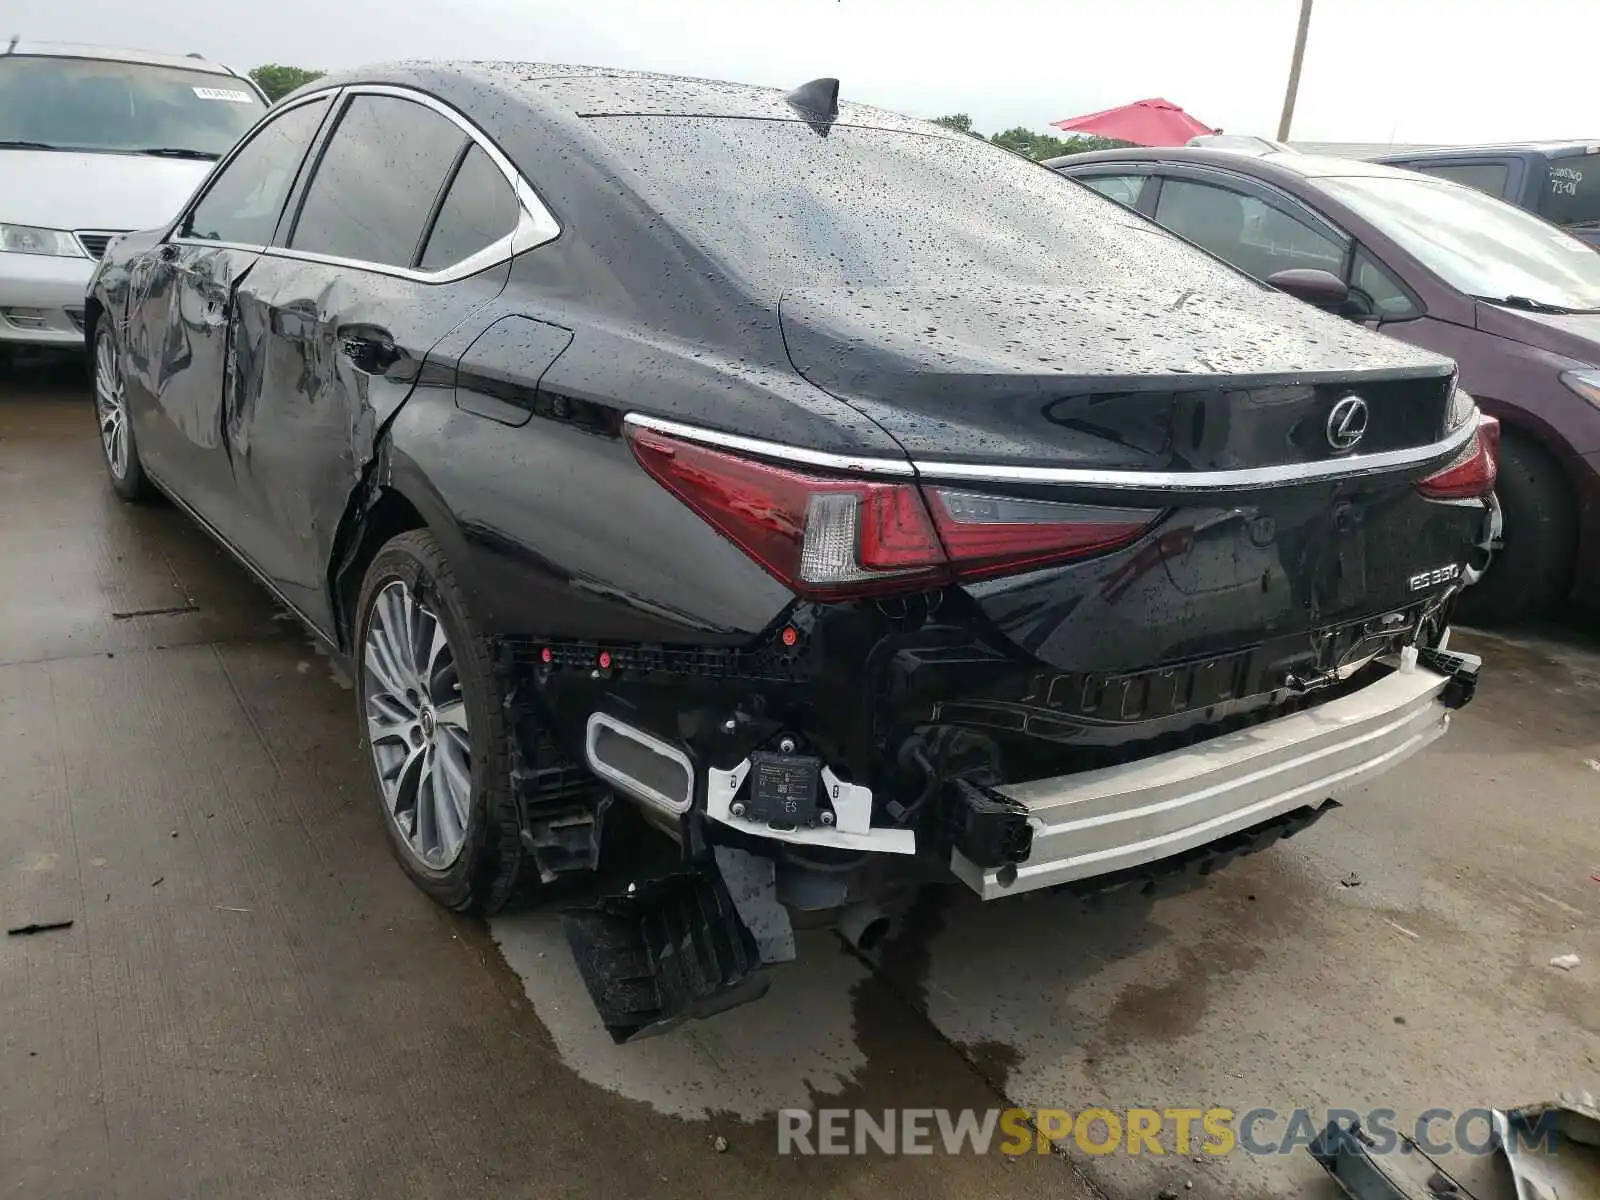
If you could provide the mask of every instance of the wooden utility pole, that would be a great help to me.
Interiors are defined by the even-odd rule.
[[[1286,91],[1276,139],[1283,143],[1288,140],[1294,111],[1312,10],[1313,0],[1301,0],[1298,26]]]

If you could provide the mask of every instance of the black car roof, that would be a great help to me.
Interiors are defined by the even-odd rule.
[[[790,88],[765,87],[690,77],[595,66],[503,61],[406,61],[325,76],[309,86],[316,87],[409,77],[420,85],[442,73],[477,79],[536,108],[579,117],[635,115],[698,116],[799,121],[802,115],[784,101],[788,91],[807,81],[797,79]],[[841,100],[836,123],[957,137],[938,126],[883,109]]]

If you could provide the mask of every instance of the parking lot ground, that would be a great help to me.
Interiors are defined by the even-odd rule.
[[[1091,1194],[1062,1158],[778,1159],[773,1119],[737,1101],[741,1064],[726,1062],[729,1100],[710,1093],[692,1120],[584,1079],[568,1065],[482,924],[443,912],[410,886],[388,854],[367,778],[350,693],[305,636],[240,568],[170,505],[125,506],[105,488],[90,406],[77,375],[67,371],[0,388],[0,907],[6,927],[70,919],[72,928],[0,940],[0,1195],[24,1197],[470,1197],[636,1195],[1078,1197]],[[851,1092],[864,1106],[996,1107],[1000,1096],[937,1032],[830,942],[823,977],[848,1003],[823,1045],[854,1045],[853,1013],[881,1031],[873,1062],[847,1061]],[[799,1070],[785,1103],[803,1105],[843,1075]]]
[[[1083,906],[1048,895],[982,906],[954,891],[926,895],[875,973],[815,934],[764,1001],[654,1040],[615,1048],[595,1023],[549,909],[511,913],[484,924],[440,912],[411,887],[389,857],[367,780],[348,687],[245,573],[170,506],[127,507],[106,489],[83,383],[67,372],[0,382],[0,910],[8,926],[71,919],[72,928],[0,941],[0,1194],[23,1197],[717,1195],[1152,1197],[1164,1189],[1202,1198],[1334,1195],[1302,1152],[1272,1157],[1090,1154],[1068,1141],[1061,1156],[779,1158],[773,1113],[782,1106],[962,1108],[1395,1108],[1407,1120],[1426,1108],[1518,1104],[1600,1081],[1600,652],[1578,632],[1461,640],[1490,660],[1480,696],[1443,740],[1293,840],[1235,865],[1182,896]],[[1561,972],[1548,959],[1570,951],[1581,963]]]

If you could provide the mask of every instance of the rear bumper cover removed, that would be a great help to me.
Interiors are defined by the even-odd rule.
[[[1165,754],[1114,767],[997,788],[998,793],[1023,808],[1034,831],[1029,857],[1013,866],[981,868],[954,851],[951,870],[986,900],[1109,874],[1180,854],[1346,791],[1386,771],[1438,738],[1448,728],[1451,708],[1465,702],[1462,681],[1475,679],[1480,660],[1468,655],[1430,655],[1423,663],[1408,655],[1391,673],[1362,689],[1298,713]]]

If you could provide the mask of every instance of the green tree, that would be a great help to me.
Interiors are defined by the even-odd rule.
[[[970,116],[964,113],[958,113],[934,118],[932,122],[956,132],[973,134],[972,122]]]
[[[274,102],[306,83],[321,77],[324,71],[279,64],[266,64],[252,69],[248,74],[264,91],[269,101]]]
[[[991,143],[1037,161],[1069,154],[1129,145],[1117,140],[1076,135],[1065,138],[1037,133],[1020,125],[987,138]],[[971,117],[963,112],[934,118],[934,123],[951,130],[982,139],[984,135],[973,127]]]
[[[993,144],[1038,161],[1065,155],[1129,145],[1128,143],[1110,139],[1077,135],[1064,138],[1038,133],[1019,126],[991,136]]]

